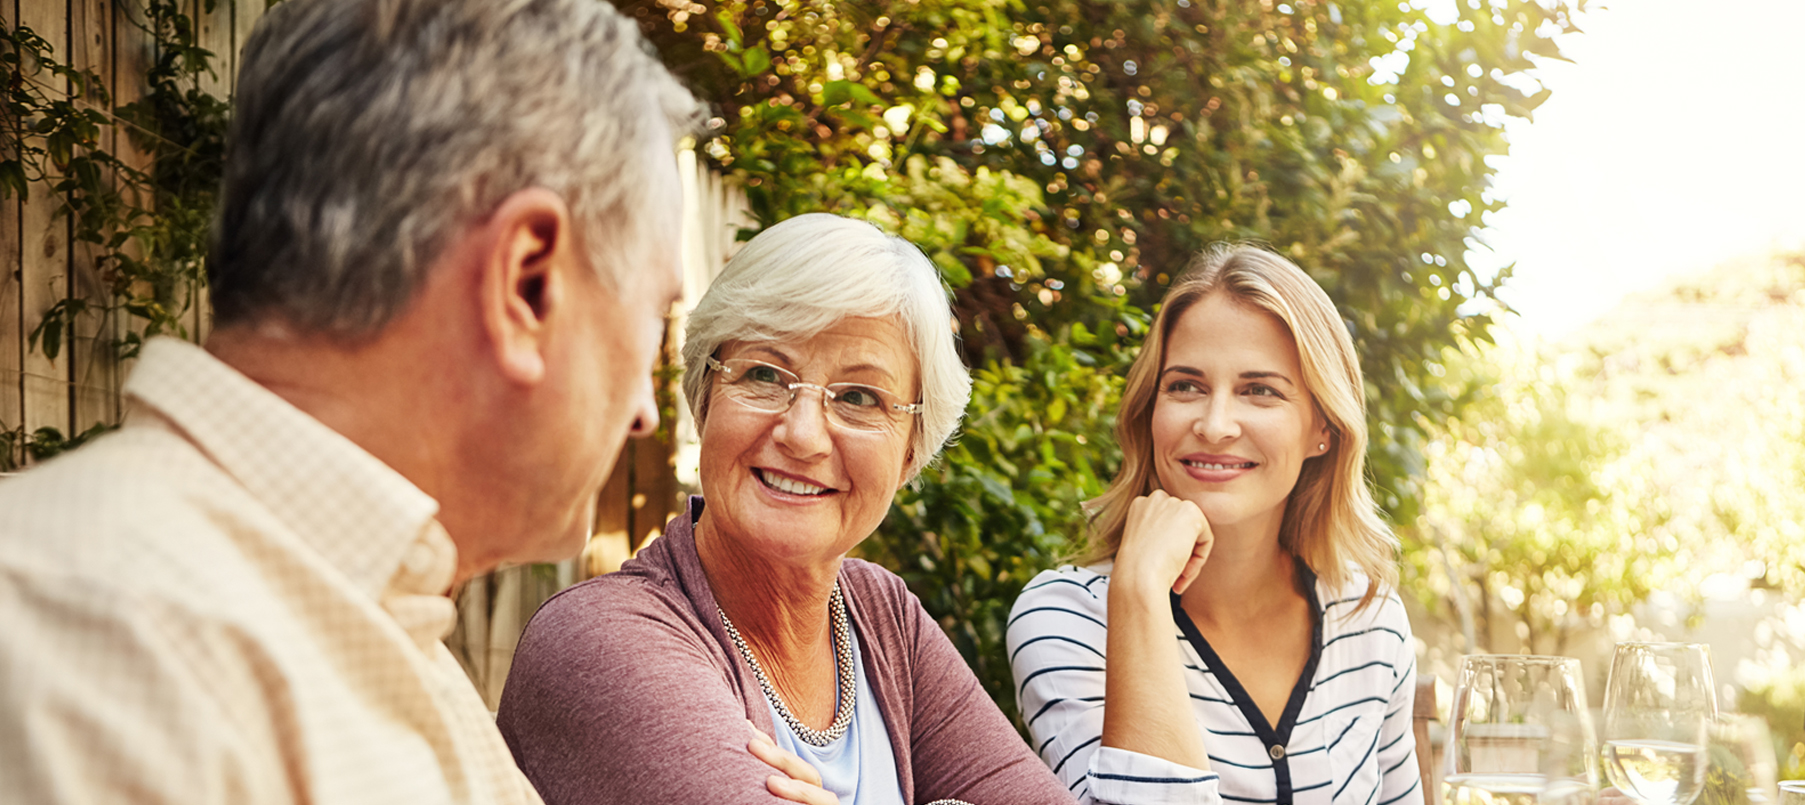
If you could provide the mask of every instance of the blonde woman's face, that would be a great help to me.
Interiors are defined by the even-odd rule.
[[[1153,458],[1160,484],[1167,493],[1197,503],[1214,529],[1250,527],[1277,533],[1288,496],[1295,487],[1304,461],[1324,452],[1330,433],[1304,380],[1295,341],[1279,318],[1218,293],[1201,300],[1181,315],[1171,330],[1157,387],[1152,419]]]

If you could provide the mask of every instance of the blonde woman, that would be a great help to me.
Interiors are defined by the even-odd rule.
[[[1366,440],[1363,386],[1351,339],[1328,297],[1303,271],[1275,253],[1234,245],[1205,252],[1173,284],[1127,380],[1117,431],[1124,453],[1122,470],[1093,508],[1091,545],[1075,565],[1045,572],[1029,583],[1014,606],[1007,637],[1022,712],[1042,758],[1082,802],[1318,803],[1421,805],[1410,720],[1415,657],[1403,608],[1395,593],[1395,539],[1379,518],[1362,474]]]

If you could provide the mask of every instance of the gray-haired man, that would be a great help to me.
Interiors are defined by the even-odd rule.
[[[625,437],[657,426],[649,378],[669,306],[678,292],[679,193],[672,144],[697,107],[649,53],[629,20],[596,0],[292,0],[271,10],[247,45],[209,275],[217,325],[204,350],[172,339],[150,342],[126,387],[132,411],[122,431],[0,486],[0,790],[15,802],[537,802],[477,696],[440,640],[453,623],[452,584],[505,562],[563,558],[580,548],[589,507]]]

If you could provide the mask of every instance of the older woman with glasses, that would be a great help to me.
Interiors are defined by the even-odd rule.
[[[954,799],[975,803],[1068,802],[1071,796],[1014,732],[934,622],[894,574],[846,555],[880,525],[898,488],[919,473],[953,431],[969,396],[970,380],[956,353],[946,295],[935,268],[917,249],[862,222],[816,213],[780,222],[745,245],[699,303],[686,330],[684,388],[700,432],[701,495],[622,571],[573,587],[550,600],[523,635],[501,703],[499,723],[518,761],[549,803],[661,802],[734,803],[763,801],[901,803]]]

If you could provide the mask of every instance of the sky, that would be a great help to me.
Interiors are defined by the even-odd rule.
[[[1475,268],[1517,264],[1501,295],[1521,315],[1505,325],[1526,336],[1555,339],[1610,311],[1626,294],[1658,287],[1673,277],[1704,271],[1731,258],[1805,246],[1805,4],[1805,0],[1612,0],[1590,3],[1579,33],[1561,42],[1574,64],[1548,62],[1535,76],[1554,91],[1532,122],[1512,121],[1507,127],[1512,152],[1498,161],[1492,192],[1507,202],[1507,209],[1488,216],[1481,236],[1492,250],[1469,255]]]

